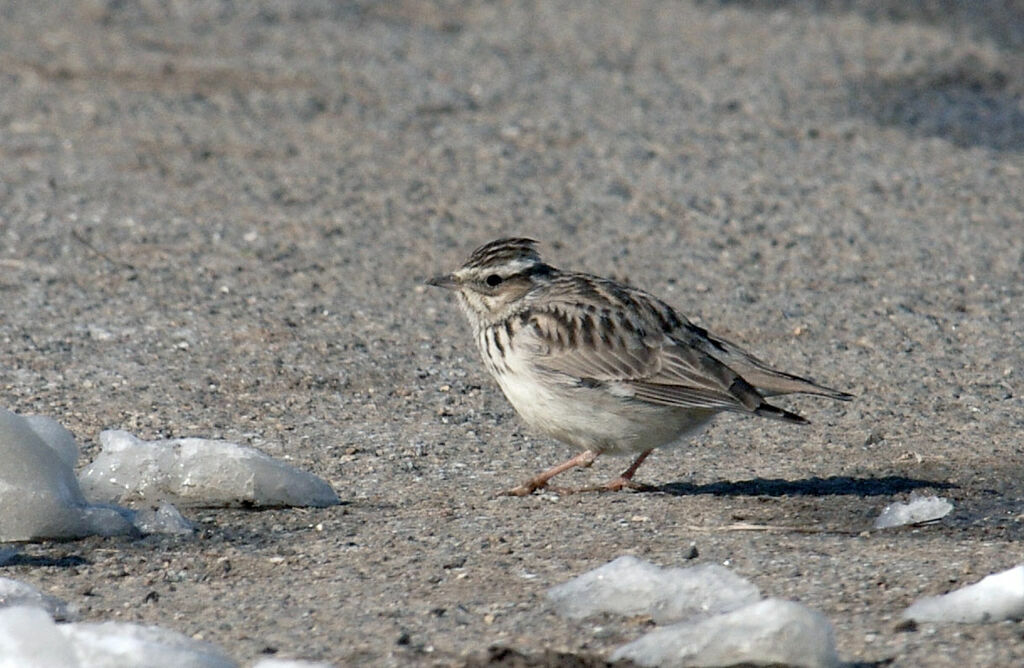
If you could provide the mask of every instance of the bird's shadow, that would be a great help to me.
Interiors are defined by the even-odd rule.
[[[797,480],[755,478],[741,481],[725,481],[703,484],[676,482],[652,487],[649,491],[677,496],[690,496],[706,494],[721,496],[832,496],[837,495],[860,496],[886,496],[926,488],[944,489],[957,488],[955,484],[944,481],[935,481],[896,476],[873,478],[858,478],[846,476],[834,476],[826,478],[815,477]]]

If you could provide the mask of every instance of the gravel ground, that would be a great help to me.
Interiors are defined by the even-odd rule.
[[[52,415],[75,433],[89,462],[103,428],[127,429],[144,438],[202,436],[250,444],[331,480],[344,504],[319,510],[185,510],[202,527],[195,538],[98,539],[29,545],[1,572],[79,605],[86,619],[155,623],[213,641],[246,663],[264,655],[379,665],[597,661],[649,628],[646,619],[562,621],[545,605],[544,589],[628,552],[667,566],[717,561],[755,582],[764,594],[798,600],[825,613],[835,626],[841,657],[857,665],[1012,666],[1024,661],[1021,624],[901,627],[898,615],[916,597],[948,591],[1019,563],[1024,532],[1024,10],[1015,2],[898,1],[585,3],[571,2],[25,2],[0,4],[0,402],[16,411]],[[495,499],[491,494],[569,455],[565,447],[526,430],[485,373],[451,296],[422,286],[423,278],[457,265],[477,244],[505,234],[535,236],[553,264],[617,277],[660,294],[692,317],[783,367],[859,395],[850,405],[810,397],[782,401],[814,421],[806,428],[729,416],[683,448],[656,452],[638,476],[658,492]],[[870,532],[880,508],[913,492],[942,494],[956,505],[953,514],[933,526]],[[566,478],[579,485],[605,478],[625,463],[609,458]]]

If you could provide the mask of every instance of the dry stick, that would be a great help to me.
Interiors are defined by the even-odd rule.
[[[114,260],[105,253],[98,249],[75,229],[71,229],[71,236],[73,238],[95,254],[108,262],[115,267],[125,268],[135,272],[135,267],[130,263]]]
[[[862,531],[822,528],[823,527],[770,525],[744,523],[736,523],[728,525],[714,526],[684,525],[687,530],[699,532],[733,532],[748,531],[753,532],[757,531],[766,532],[790,533],[825,534],[848,535],[857,536],[864,532]]]

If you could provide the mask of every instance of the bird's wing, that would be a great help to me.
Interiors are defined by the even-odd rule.
[[[575,377],[585,383],[603,383],[612,386],[613,391],[647,402],[678,407],[751,412],[801,421],[797,416],[767,405],[757,390],[730,368],[706,352],[666,335],[657,325],[620,310],[586,311],[556,307],[535,309],[523,314],[521,334],[528,338],[537,367]]]
[[[810,379],[778,370],[734,343],[717,336],[698,326],[683,319],[682,324],[671,332],[672,336],[711,355],[733,369],[752,385],[756,387],[763,396],[770,396],[794,393],[814,394],[845,401],[853,400],[853,395],[821,385]]]

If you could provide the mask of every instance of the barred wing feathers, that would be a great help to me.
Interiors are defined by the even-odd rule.
[[[535,304],[520,315],[520,331],[516,338],[525,337],[535,353],[537,366],[577,378],[584,384],[601,384],[640,401],[692,409],[726,410],[753,413],[800,423],[807,422],[800,416],[767,404],[755,388],[725,364],[703,350],[676,339],[664,331],[653,304],[633,303],[646,309],[627,309],[561,305],[549,296],[540,304]],[[641,293],[629,295],[633,301],[647,296]]]

